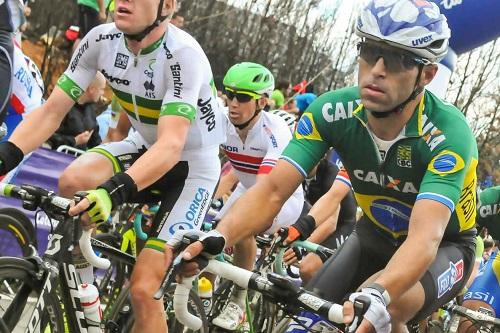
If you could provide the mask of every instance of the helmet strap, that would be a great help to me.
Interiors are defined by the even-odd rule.
[[[408,103],[415,99],[424,89],[423,87],[419,87],[418,85],[423,69],[424,65],[420,64],[418,67],[418,73],[414,87],[413,91],[412,92],[408,98],[404,101],[391,110],[389,111],[370,111],[371,114],[376,118],[385,118],[394,113],[394,114],[398,114],[402,112]]]
[[[136,34],[124,34],[126,38],[137,41],[138,42],[142,41],[148,34],[162,23],[168,16],[163,16],[161,15],[163,7],[164,1],[165,0],[160,0],[156,19],[155,20],[152,24],[147,27],[142,31]]]
[[[237,124],[239,125],[234,124],[234,126],[240,130],[242,130],[246,128],[252,121],[260,112],[263,109],[257,109],[254,113],[254,114],[248,121],[243,123],[244,124]]]

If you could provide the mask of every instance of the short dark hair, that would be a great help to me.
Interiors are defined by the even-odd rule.
[[[172,19],[179,17],[185,18],[177,12],[175,13],[172,15]]]
[[[308,84],[305,89],[305,93],[314,93],[314,85],[312,84]]]
[[[290,82],[288,81],[279,81],[277,85],[276,84],[276,89],[281,90],[283,89],[284,90],[288,89],[289,85],[290,87]]]

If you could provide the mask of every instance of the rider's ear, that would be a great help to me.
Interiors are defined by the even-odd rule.
[[[170,19],[172,16],[177,8],[177,1],[175,0],[164,0],[163,8],[162,12],[162,16],[168,16]]]
[[[438,70],[438,65],[436,64],[430,64],[432,65],[427,65],[423,68],[421,77],[420,82],[421,82],[421,86],[425,86],[431,82],[435,76]]]

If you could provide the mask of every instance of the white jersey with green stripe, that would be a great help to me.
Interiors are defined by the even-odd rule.
[[[99,71],[105,76],[115,95],[119,104],[128,115],[133,127],[144,139],[147,144],[151,145],[157,140],[157,124],[160,117],[167,115],[174,115],[184,117],[192,121],[184,148],[183,161],[190,151],[196,151],[208,146],[218,145],[225,140],[222,114],[218,106],[211,68],[208,60],[201,47],[192,36],[170,24],[164,36],[148,47],[140,51],[138,55],[134,55],[128,48],[123,33],[118,30],[113,23],[98,26],[90,31],[81,42],[78,49],[74,54],[67,69],[58,81],[58,86],[76,101],[80,97]]]

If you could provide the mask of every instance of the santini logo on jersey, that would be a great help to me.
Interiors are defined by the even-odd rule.
[[[71,64],[70,68],[72,72],[74,72],[77,66],[80,59],[87,49],[88,49],[89,45],[89,41],[87,40],[84,44],[80,46],[76,55]]]
[[[173,97],[181,98],[181,95],[183,83],[181,81],[181,67],[179,63],[174,64],[176,65],[171,65],[170,67],[173,79],[174,89]]]
[[[403,182],[399,179],[396,179],[389,175],[382,174],[378,174],[373,171],[367,171],[366,173],[362,170],[354,170],[353,174],[360,181],[373,183],[380,186],[400,192],[405,193],[418,193],[417,189],[412,182]]]
[[[361,103],[360,99],[353,101],[349,101],[347,104],[347,111],[344,103],[340,102],[336,103],[334,108],[333,103],[325,103],[322,108],[322,114],[324,118],[327,122],[332,122],[344,119],[351,118],[356,107]]]

